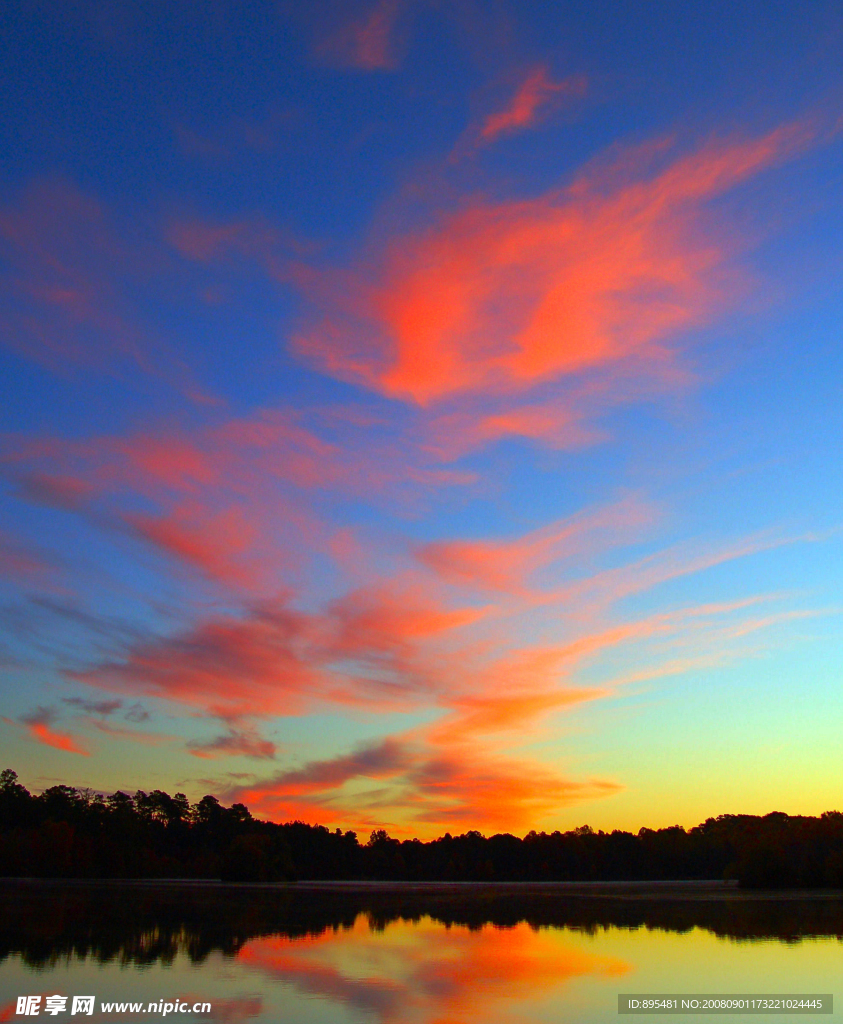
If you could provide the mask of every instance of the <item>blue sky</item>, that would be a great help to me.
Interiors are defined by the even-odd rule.
[[[370,0],[354,4],[7,4],[2,15],[4,118],[0,253],[0,662],[6,758],[35,789],[57,780],[103,789],[164,788],[245,800],[259,815],[423,835],[449,830],[689,824],[724,811],[817,813],[835,804],[840,710],[840,235],[841,13],[836,4],[530,4]]]

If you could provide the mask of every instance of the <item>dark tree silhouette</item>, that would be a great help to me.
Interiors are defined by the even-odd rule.
[[[375,829],[364,846],[353,832],[300,822],[274,823],[255,819],[242,803],[226,808],[211,794],[191,805],[183,793],[172,796],[160,790],[105,796],[59,784],[35,796],[19,783],[15,771],[0,772],[0,876],[95,878],[220,878],[230,881],[262,882],[288,880],[364,879],[454,881],[605,881],[733,878],[753,888],[843,888],[843,813],[834,810],[819,817],[791,816],[778,812],[764,816],[720,815],[688,830],[677,825],[657,830],[643,828],[637,833],[595,831],[587,825],[565,832],[529,832],[523,839],[507,833],[486,837],[474,830],[455,837],[449,833],[429,842],[391,838],[384,829]]]

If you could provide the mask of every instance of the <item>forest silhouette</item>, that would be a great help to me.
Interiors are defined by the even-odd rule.
[[[449,833],[430,841],[391,838],[385,830],[374,830],[364,844],[355,833],[297,821],[277,823],[255,819],[243,803],[225,807],[210,794],[192,805],[183,794],[170,795],[162,791],[102,794],[58,784],[35,796],[19,783],[13,770],[0,772],[0,876],[24,878],[151,879],[176,878],[252,882],[339,880],[521,882],[632,881],[734,879],[744,888],[843,888],[843,813],[833,810],[816,817],[772,813],[762,816],[723,813],[689,829],[678,826],[656,829],[596,831],[585,825],[566,832],[482,835],[477,830],[454,836]]]

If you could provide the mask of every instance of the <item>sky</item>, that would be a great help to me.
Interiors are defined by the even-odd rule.
[[[816,813],[840,807],[843,541],[841,274],[843,267],[843,12],[836,2],[537,2],[405,0],[290,2],[10,2],[0,12],[3,104],[0,209],[0,735],[5,762],[35,791],[60,782],[106,792],[161,789],[246,803],[257,816],[427,838],[448,832],[690,826],[718,813]]]

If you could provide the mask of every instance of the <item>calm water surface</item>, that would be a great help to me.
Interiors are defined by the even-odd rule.
[[[648,887],[487,886],[284,888],[193,885],[35,882],[0,884],[0,1021],[30,1019],[16,1016],[18,995],[42,995],[40,1020],[162,1021],[161,1013],[102,1012],[101,1001],[211,1003],[210,1014],[172,1013],[166,1020],[283,1021],[319,1024],[352,1022],[442,1024],[617,1021],[618,992],[832,992],[843,1011],[843,894],[802,895],[740,894],[717,885]],[[95,995],[94,1017],[62,1013],[46,1016],[43,996]],[[805,1021],[796,1015],[765,1019]]]

